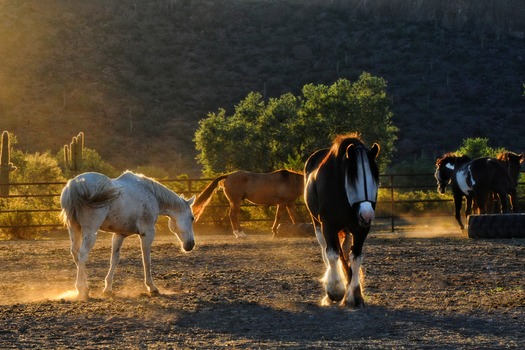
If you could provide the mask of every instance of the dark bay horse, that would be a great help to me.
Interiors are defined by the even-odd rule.
[[[525,160],[525,156],[524,153],[519,154],[512,152],[507,151],[497,155],[497,158],[502,164],[507,171],[511,181],[511,186],[508,191],[512,212],[516,213],[518,212],[517,197],[517,188],[519,180],[521,163]]]
[[[481,215],[488,212],[488,203],[489,197],[492,193],[496,193],[500,200],[502,213],[508,212],[507,195],[509,189],[512,183],[509,174],[500,161],[496,159],[484,157],[471,160],[467,157],[448,153],[436,160],[436,170],[435,175],[438,185],[438,192],[444,195],[447,184],[451,184],[454,201],[455,211],[455,218],[462,230],[464,229],[460,214],[463,196],[467,199],[465,216],[471,215],[473,199]]]
[[[213,180],[197,197],[193,206],[193,210],[197,220],[198,220],[218,186],[222,187],[227,198],[230,204],[230,211],[229,215],[233,232],[236,237],[246,237],[239,223],[239,214],[242,201],[246,200],[254,204],[261,205],[277,205],[277,211],[272,228],[272,231],[275,236],[278,224],[286,208],[293,223],[297,223],[298,217],[295,202],[302,194],[304,185],[303,174],[288,170],[278,170],[270,173],[259,173],[244,171],[238,171],[220,176]]]
[[[120,250],[124,239],[130,235],[136,234],[140,236],[146,288],[152,294],[158,293],[158,289],[153,282],[151,274],[151,260],[150,256],[151,246],[155,236],[155,224],[159,215],[168,216],[168,228],[176,234],[181,243],[184,251],[191,251],[195,245],[193,227],[194,218],[191,207],[195,198],[186,200],[159,183],[142,175],[126,172],[116,179],[111,179],[99,173],[90,172],[81,174],[69,181],[63,189],[60,198],[62,210],[60,217],[68,228],[71,241],[71,253],[77,268],[76,288],[78,292],[78,299],[88,299],[89,295],[87,275],[85,266],[90,250],[95,244],[98,229],[113,232],[110,268],[105,280],[104,294],[111,294],[114,272],[120,258]]]
[[[322,299],[323,306],[339,302],[351,307],[361,307],[365,305],[360,283],[363,244],[369,232],[374,215],[379,185],[379,172],[375,160],[381,148],[376,143],[368,150],[355,134],[338,136],[330,149],[319,150],[310,156],[305,165],[305,200],[313,222],[317,238],[322,249],[322,255],[327,269],[323,279],[326,296]],[[344,241],[340,242],[339,234],[344,234]]]

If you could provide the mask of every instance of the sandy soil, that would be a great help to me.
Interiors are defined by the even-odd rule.
[[[431,236],[419,231],[419,234],[371,234],[365,245],[365,293],[369,307],[357,310],[318,306],[323,293],[319,280],[324,271],[319,246],[314,238],[273,238],[269,235],[251,235],[248,239],[238,240],[229,235],[198,235],[196,250],[184,254],[174,236],[160,235],[153,245],[153,274],[162,294],[153,298],[145,293],[138,238],[129,238],[124,244],[121,263],[115,277],[115,297],[106,298],[102,296],[103,280],[109,265],[110,235],[101,234],[90,256],[89,271],[92,298],[85,302],[73,301],[75,268],[69,252],[69,243],[66,237],[49,240],[0,242],[1,279],[0,284],[0,348],[70,349],[74,348],[157,349],[247,348],[336,349],[347,347],[382,349],[401,348],[457,349],[462,348],[522,348],[525,343],[525,240],[470,240],[460,235],[448,233]]]

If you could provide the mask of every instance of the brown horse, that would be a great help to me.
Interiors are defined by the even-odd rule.
[[[303,194],[304,182],[303,173],[295,172],[288,170],[279,170],[269,173],[259,173],[244,171],[238,171],[220,176],[213,180],[197,197],[193,206],[193,211],[197,221],[211,199],[218,185],[222,188],[230,204],[230,212],[229,214],[234,236],[239,237],[246,237],[239,223],[239,215],[241,202],[245,199],[254,204],[261,205],[277,205],[277,211],[274,222],[272,227],[272,231],[275,237],[277,226],[285,209],[285,207],[293,223],[296,223],[298,216],[295,206],[295,202],[299,196]]]

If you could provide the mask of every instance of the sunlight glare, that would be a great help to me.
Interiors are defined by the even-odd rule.
[[[73,300],[77,298],[78,294],[79,293],[75,290],[68,290],[56,296],[48,298],[51,300],[63,300],[61,299],[68,300]]]

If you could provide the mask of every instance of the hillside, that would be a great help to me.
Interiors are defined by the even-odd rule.
[[[525,78],[525,4],[519,1],[496,2],[479,0],[450,2],[378,1],[373,6],[360,1],[164,0],[139,2],[123,0],[66,1],[52,0],[13,1],[0,0],[0,127],[18,135],[18,148],[29,152],[56,151],[81,130],[86,133],[86,146],[95,149],[107,160],[122,169],[143,165],[162,167],[175,174],[184,172],[199,175],[192,138],[199,120],[222,107],[229,111],[251,91],[259,91],[269,98],[288,92],[298,94],[305,83],[330,84],[340,77],[355,79],[364,71],[384,77],[394,102],[395,122],[400,129],[395,161],[431,157],[456,148],[466,137],[488,137],[494,145],[517,151],[525,150],[521,136],[524,132],[525,108],[523,89]]]

